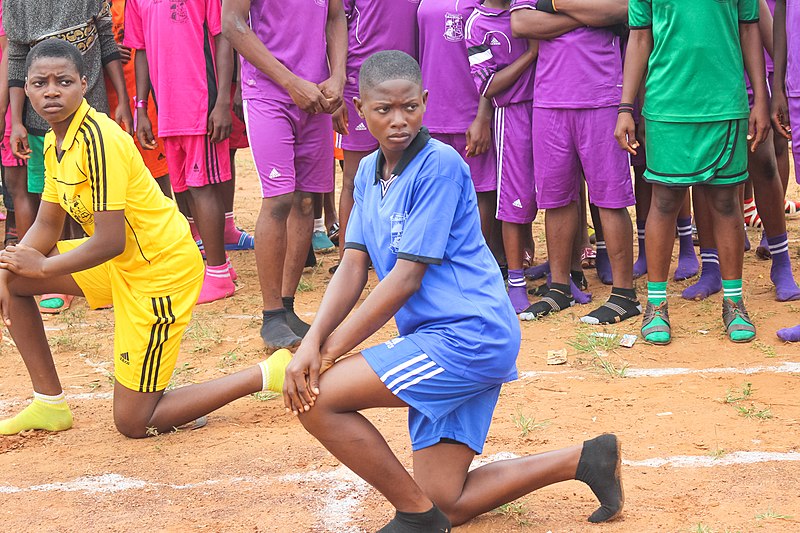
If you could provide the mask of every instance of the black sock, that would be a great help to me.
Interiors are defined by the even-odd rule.
[[[550,283],[548,292],[543,296],[542,300],[536,302],[519,314],[519,318],[524,321],[531,320],[535,320],[554,312],[561,311],[575,304],[569,285],[554,283]]]
[[[612,434],[604,434],[584,442],[576,473],[576,479],[586,483],[591,489],[600,502],[600,507],[591,514],[587,521],[595,523],[604,522],[616,518],[621,512],[624,502],[624,496],[620,474],[621,460],[620,449],[617,437]]]
[[[614,287],[608,300],[604,304],[580,319],[585,323],[598,325],[615,324],[632,317],[637,316],[642,313],[642,308],[636,297],[635,290],[619,288]]]
[[[422,513],[408,513],[397,511],[395,517],[386,525],[377,532],[380,533],[451,533],[451,523],[444,514],[435,505],[429,510]]]
[[[287,311],[283,307],[272,310],[266,310],[262,312],[263,318],[263,322],[260,333],[263,341],[268,349],[274,350],[282,348],[291,348],[299,345],[302,339],[296,334],[292,330],[287,322]]]
[[[286,317],[288,325],[294,334],[301,338],[304,338],[311,326],[298,317],[294,310],[294,305],[295,297],[282,297],[283,306],[286,311]]]
[[[313,247],[314,246],[310,246],[309,251],[303,268],[307,268],[316,266],[317,262]]]

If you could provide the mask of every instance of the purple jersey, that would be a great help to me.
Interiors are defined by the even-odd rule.
[[[400,50],[417,59],[417,42],[418,38],[416,17],[419,0],[344,0],[344,4],[348,28],[348,47],[346,92],[352,96],[357,96],[359,70],[366,59],[375,53],[386,50]]]
[[[512,37],[510,11],[491,9],[484,6],[477,6],[467,22],[465,29],[465,42],[468,52],[471,74],[480,93],[484,95],[496,73],[513,63],[529,48],[527,39],[516,38]],[[504,107],[509,105],[533,100],[534,69],[532,65],[506,90],[492,98],[492,102],[495,107]]]
[[[787,49],[787,61],[786,84],[787,95],[791,97],[800,97],[800,5],[796,2],[786,1],[786,27]]]
[[[540,41],[534,92],[534,106],[542,108],[559,108],[580,109],[616,106],[620,103],[622,83],[622,57],[619,37],[609,30],[600,28],[581,27],[553,39]],[[514,2],[511,9],[535,9],[535,2],[523,0]]]
[[[326,30],[328,11],[328,0],[294,0],[290,2],[283,0],[252,0],[250,8],[250,26],[256,35],[277,60],[299,77],[313,83],[320,83],[329,77],[326,41]],[[243,58],[241,66],[242,97],[246,99],[257,98],[292,103],[291,98],[286,90]]]
[[[765,49],[765,57],[766,69],[768,73],[774,73],[774,64],[772,59],[769,55]],[[767,0],[767,4],[769,8],[770,12],[774,16],[776,0]]]
[[[418,12],[419,36],[419,56],[424,86],[430,92],[425,115],[425,124],[432,133],[456,133],[463,134],[469,127],[477,113],[479,94],[472,81],[469,70],[469,63],[464,43],[466,22],[473,11],[479,4],[478,0],[421,0]],[[397,2],[402,0],[391,0]]]

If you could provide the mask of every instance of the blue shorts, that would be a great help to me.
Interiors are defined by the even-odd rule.
[[[436,363],[416,345],[410,337],[400,337],[362,351],[362,355],[390,391],[409,405],[408,426],[413,450],[415,451],[440,443],[443,439],[460,442],[480,455],[487,436],[502,384],[480,383],[466,379],[448,371]]]

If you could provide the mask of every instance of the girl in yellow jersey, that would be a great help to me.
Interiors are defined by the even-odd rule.
[[[181,337],[189,321],[203,282],[203,261],[186,223],[172,200],[165,197],[149,173],[130,136],[105,114],[95,111],[83,98],[86,87],[81,55],[73,45],[59,40],[47,40],[35,46],[28,54],[26,92],[34,108],[52,127],[45,137],[45,187],[37,220],[19,244],[0,253],[0,310],[30,374],[34,390],[34,401],[17,416],[0,422],[0,434],[12,434],[29,429],[64,430],[72,426],[72,417],[64,396],[33,295],[48,292],[85,296],[91,308],[114,305],[115,324],[114,359],[115,364],[114,419],[119,432],[134,438],[147,436],[149,427],[163,432],[194,420],[242,396],[265,389],[282,390],[284,370],[291,356],[286,350],[243,372],[202,384],[188,386],[164,393],[177,359]],[[81,225],[89,237],[81,240],[58,241],[67,212]]]

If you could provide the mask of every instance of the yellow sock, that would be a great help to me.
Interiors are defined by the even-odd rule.
[[[62,393],[57,396],[48,396],[34,393],[34,401],[14,417],[0,421],[0,435],[13,435],[27,430],[38,429],[50,431],[63,431],[71,428],[73,423],[72,415]]]
[[[292,353],[286,349],[281,349],[276,351],[267,359],[258,364],[262,372],[262,377],[263,381],[262,390],[267,390],[282,393],[285,376],[285,370],[292,358]]]

